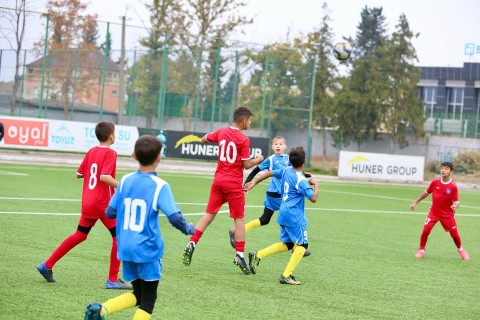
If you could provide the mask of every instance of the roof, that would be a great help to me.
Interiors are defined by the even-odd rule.
[[[79,60],[79,68],[90,68],[101,69],[103,68],[104,56],[99,50],[93,50],[82,53],[87,56],[82,56]],[[59,52],[53,52],[46,55],[46,61],[52,65],[56,65],[58,63],[60,54]],[[120,67],[108,57],[107,62],[106,70],[111,71],[118,72],[120,71]],[[27,63],[27,68],[42,68],[43,58],[40,58],[28,64]],[[71,49],[71,58],[73,63],[75,56],[75,49]],[[48,60],[51,59],[51,61]]]

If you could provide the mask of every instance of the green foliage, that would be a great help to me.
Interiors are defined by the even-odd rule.
[[[408,145],[407,138],[407,133],[412,132],[416,138],[424,135],[423,126],[424,120],[422,106],[424,102],[418,97],[417,86],[420,79],[420,70],[414,66],[413,62],[417,59],[414,47],[411,41],[419,35],[414,35],[410,28],[406,16],[402,14],[396,27],[396,31],[392,34],[391,38],[386,41],[384,47],[380,48],[383,58],[381,61],[383,73],[387,75],[383,83],[386,90],[382,91],[386,95],[380,98],[383,102],[379,110],[380,121],[384,125],[384,129],[391,138],[391,147],[394,151],[394,145],[398,143],[400,147],[404,147]]]
[[[480,254],[480,250],[475,244],[480,242],[478,213],[480,208],[480,198],[477,191],[460,190],[461,205],[457,218],[464,246],[473,260],[466,262],[461,260],[450,237],[437,225],[431,233],[425,258],[420,260],[414,258],[422,225],[430,204],[429,198],[421,202],[414,213],[409,213],[409,204],[424,191],[424,186],[405,186],[320,180],[320,195],[317,204],[307,204],[310,257],[302,259],[294,274],[303,284],[298,287],[278,284],[278,277],[288,263],[290,253],[277,254],[261,261],[256,275],[244,276],[232,262],[234,252],[230,246],[227,231],[233,224],[225,206],[205,233],[196,249],[191,267],[182,266],[181,255],[188,238],[170,225],[164,215],[160,214],[160,228],[165,241],[165,254],[163,260],[163,276],[159,285],[158,298],[152,319],[190,319],[194,313],[196,319],[237,319],[245,314],[251,319],[396,319],[400,320],[441,319],[471,319],[480,317],[478,306],[478,270],[475,260]],[[87,240],[68,253],[53,269],[57,283],[46,283],[34,267],[49,255],[61,241],[75,230],[79,216],[82,181],[75,178],[75,168],[0,164],[2,205],[0,209],[0,224],[5,228],[0,234],[2,269],[0,276],[3,288],[0,308],[8,311],[8,320],[65,319],[82,319],[87,304],[93,301],[103,302],[123,293],[103,289],[108,270],[111,236],[99,222],[92,230]],[[177,202],[187,220],[194,223],[203,215],[213,175],[164,173],[160,163],[158,175],[170,183]],[[258,250],[278,241],[278,227],[274,217],[269,224],[247,233],[246,252]],[[247,193],[246,221],[261,216],[267,183],[262,183]],[[132,319],[135,308],[111,315],[109,319],[123,320]],[[462,293],[452,295],[452,289],[460,285]],[[120,170],[118,177],[130,172]],[[233,299],[219,299],[219,297],[238,297]],[[23,280],[19,286],[19,274]]]
[[[452,161],[455,166],[455,173],[464,173],[469,174],[476,173],[480,172],[480,152],[469,151],[458,154]]]

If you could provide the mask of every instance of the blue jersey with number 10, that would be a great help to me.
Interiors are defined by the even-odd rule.
[[[278,225],[293,227],[305,225],[307,224],[307,219],[305,213],[305,198],[310,199],[313,197],[314,193],[311,185],[310,185],[302,172],[294,170],[292,166],[286,168],[273,171],[274,176],[280,179],[283,187],[281,191],[282,199],[277,220]]]
[[[137,171],[123,177],[118,185],[115,193],[110,202],[109,206],[116,209],[116,217],[117,221],[116,230],[119,260],[140,263],[152,262],[162,258],[164,250],[164,242],[159,227],[159,210],[161,210],[167,217],[175,213],[180,211],[175,201],[168,183],[156,176],[155,172],[144,173]]]

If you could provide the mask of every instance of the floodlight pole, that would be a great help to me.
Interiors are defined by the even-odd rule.
[[[125,14],[122,18],[122,23],[121,46],[121,50],[120,61],[119,68],[120,66],[119,77],[119,97],[118,114],[117,121],[119,125],[123,125],[123,116],[125,103],[124,98],[125,87],[124,80],[125,55],[125,27],[126,19]]]
[[[311,86],[310,105],[309,115],[308,132],[307,153],[306,166],[310,167],[311,160],[312,138],[312,129],[313,111],[314,93],[315,89],[316,71],[317,59],[317,55],[315,55],[314,58],[312,72],[312,84]]]

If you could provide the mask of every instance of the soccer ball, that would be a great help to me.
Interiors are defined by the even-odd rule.
[[[332,51],[333,56],[338,60],[343,61],[347,60],[350,56],[352,51],[352,47],[351,46],[348,42],[345,41],[337,43],[333,48]]]

